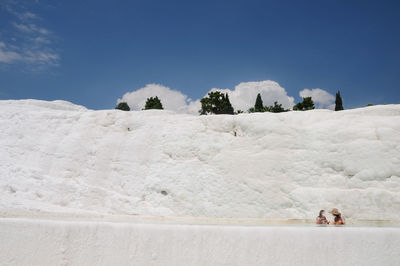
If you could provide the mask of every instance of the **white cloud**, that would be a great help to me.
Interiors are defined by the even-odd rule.
[[[51,45],[54,38],[53,34],[49,30],[39,26],[40,17],[33,13],[18,5],[6,5],[6,10],[13,15],[15,21],[10,21],[14,28],[8,35],[4,35],[0,41],[0,63],[9,64],[23,63],[32,70],[42,70],[49,66],[59,66],[60,55],[55,51]]]
[[[17,29],[21,31],[31,33],[32,31],[32,29],[28,26],[23,24],[19,24],[15,22],[13,22],[13,26]]]
[[[224,93],[228,93],[230,101],[233,106],[235,110],[247,111],[249,108],[254,106],[257,94],[260,93],[263,101],[263,104],[267,106],[273,105],[276,100],[285,108],[290,109],[294,104],[294,98],[287,95],[286,90],[280,86],[277,82],[269,80],[264,81],[252,82],[244,82],[237,85],[234,90],[226,89],[220,89],[214,88],[210,91],[220,91]]]
[[[0,62],[5,63],[12,63],[16,61],[21,60],[21,56],[17,53],[13,51],[7,50],[7,48],[4,42],[0,42]]]
[[[15,16],[20,20],[22,21],[26,21],[34,19],[39,19],[39,17],[35,14],[31,12],[27,11],[21,11],[21,6],[23,10],[24,9],[23,4],[19,3],[16,1],[7,1],[9,2],[4,4],[6,5],[4,6],[7,11]]]
[[[0,62],[3,63],[10,64],[18,62],[30,63],[40,65],[48,65],[57,66],[59,59],[59,54],[55,53],[50,50],[49,51],[37,49],[20,49],[13,47],[8,47],[4,42],[0,42]]]
[[[22,20],[26,20],[39,18],[38,17],[37,15],[33,13],[28,11],[29,12],[27,12],[20,14],[19,13],[19,18]]]
[[[50,33],[47,29],[40,27],[35,24],[31,23],[26,24],[13,22],[13,26],[17,29],[23,32],[28,33],[36,33],[40,35],[47,35]]]
[[[141,110],[144,108],[147,98],[156,96],[161,100],[163,107],[167,110],[171,110],[180,113],[191,113],[196,114],[200,107],[199,103],[193,101],[185,95],[179,91],[170,89],[170,88],[157,84],[149,84],[144,87],[134,91],[124,94],[122,98],[117,100],[120,102],[127,102],[132,110]]]
[[[45,44],[43,43],[47,44],[52,42],[51,41],[44,37],[35,37],[37,38],[33,38],[33,41],[36,43],[41,43]]]
[[[251,82],[244,82],[236,86],[234,90],[226,89],[218,89],[214,88],[209,91],[214,91],[218,90],[224,93],[228,93],[231,102],[235,110],[241,110],[246,111],[255,104],[255,100],[258,93],[260,93],[263,99],[265,105],[273,105],[274,101],[277,101],[286,108],[290,108],[294,105],[294,101],[293,97],[288,96],[285,89],[276,82],[268,80],[267,81]],[[198,114],[198,112],[201,107],[200,100],[192,100],[182,93],[164,86],[156,84],[149,84],[144,87],[134,91],[124,94],[122,98],[117,100],[120,102],[127,102],[132,110],[142,110],[145,104],[147,98],[157,96],[159,97],[163,105],[164,109],[174,111],[179,113]]]
[[[305,97],[312,97],[313,100],[316,106],[316,108],[325,109],[329,109],[333,110],[335,106],[334,102],[335,100],[335,96],[324,90],[317,88],[313,89],[303,89],[303,90],[299,92],[299,95],[304,98]]]
[[[58,66],[59,56],[58,54],[51,51],[47,51],[33,50],[34,51],[27,50],[24,56],[24,61],[26,62],[39,63],[37,64],[47,65]]]

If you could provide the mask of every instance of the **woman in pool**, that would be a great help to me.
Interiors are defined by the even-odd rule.
[[[324,212],[324,210],[320,210],[319,215],[316,219],[316,224],[329,224],[329,222],[325,216],[324,215],[325,210]]]
[[[343,219],[341,215],[341,214],[338,210],[337,208],[333,208],[329,213],[330,213],[334,216],[334,220],[333,224],[336,225],[345,225],[344,217]]]

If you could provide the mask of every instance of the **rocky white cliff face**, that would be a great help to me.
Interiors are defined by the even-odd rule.
[[[58,213],[77,213],[233,217],[288,219],[314,219],[320,209],[339,208],[349,219],[400,220],[400,105],[377,106],[338,112],[319,110],[304,112],[242,114],[238,115],[202,116],[181,115],[165,111],[148,111],[126,112],[116,110],[94,111],[62,101],[50,102],[27,100],[23,101],[0,101],[0,213],[35,211]]]

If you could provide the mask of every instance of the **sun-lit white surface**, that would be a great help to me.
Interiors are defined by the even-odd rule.
[[[400,220],[400,105],[377,106],[339,112],[324,110],[275,114],[269,113],[211,116],[196,116],[177,114],[165,111],[142,111],[126,112],[115,110],[94,111],[62,101],[50,102],[27,100],[23,101],[0,101],[0,210],[3,217],[9,214],[35,212],[131,215],[269,218],[276,219],[314,219],[320,209],[339,208],[349,221],[358,219],[381,220]]]
[[[391,266],[399,265],[400,228],[346,227],[310,227],[268,226],[262,227],[238,226],[171,225],[74,221],[38,220],[22,219],[0,219],[0,260],[2,265],[38,265],[42,266],[53,265],[137,265],[146,266],[157,265],[190,266],[219,265],[253,265],[326,265],[349,266],[357,265],[370,266],[380,265]]]

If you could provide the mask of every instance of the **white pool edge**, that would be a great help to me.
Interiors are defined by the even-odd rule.
[[[74,221],[9,218],[0,218],[0,264],[9,265],[204,265],[400,265],[400,227],[314,227],[278,226],[248,226],[153,224],[101,221]]]

